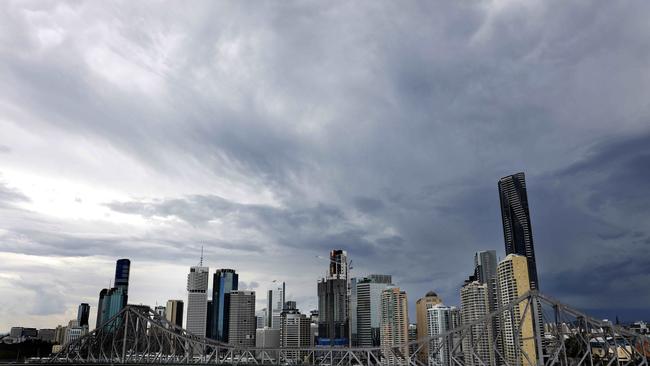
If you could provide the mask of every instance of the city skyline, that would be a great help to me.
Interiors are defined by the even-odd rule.
[[[650,229],[647,218],[650,205],[650,126],[648,65],[647,2],[586,4],[533,1],[525,5],[490,1],[478,3],[377,4],[363,3],[294,4],[268,3],[253,10],[242,4],[197,3],[191,7],[90,3],[1,3],[0,37],[0,205],[0,332],[16,325],[50,329],[76,318],[80,302],[90,304],[89,325],[95,325],[99,290],[114,288],[115,259],[130,258],[128,301],[133,304],[164,305],[168,299],[186,299],[187,271],[199,262],[201,246],[205,247],[205,266],[235,269],[240,277],[239,290],[256,290],[257,309],[265,307],[266,291],[286,281],[286,299],[296,301],[303,314],[317,308],[316,282],[329,267],[320,257],[334,248],[344,249],[354,264],[349,277],[387,274],[409,297],[409,314],[414,314],[415,301],[432,290],[449,306],[459,306],[459,289],[473,270],[473,253],[496,249],[497,259],[506,257],[497,180],[524,171],[541,291],[598,317],[631,321],[650,318]]]

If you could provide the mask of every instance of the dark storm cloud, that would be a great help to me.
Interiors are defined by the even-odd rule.
[[[458,286],[472,271],[473,252],[492,248],[504,255],[496,181],[503,175],[526,170],[542,290],[584,306],[597,298],[605,308],[637,301],[649,307],[650,301],[623,287],[616,290],[617,298],[593,295],[600,283],[604,292],[620,282],[637,280],[647,266],[650,146],[647,66],[650,62],[649,2],[548,2],[448,2],[422,3],[357,2],[303,3],[264,3],[252,8],[242,3],[197,2],[181,9],[143,2],[121,6],[69,2],[66,15],[41,24],[23,8],[6,4],[0,34],[0,79],[4,86],[0,114],[36,135],[49,137],[53,131],[108,145],[152,170],[151,186],[183,176],[188,170],[205,171],[208,179],[216,177],[252,192],[269,191],[275,204],[247,204],[189,185],[184,193],[107,203],[111,210],[170,226],[143,234],[93,235],[42,222],[38,230],[29,230],[31,220],[10,228],[1,250],[46,255],[143,255],[144,248],[159,261],[190,258],[205,244],[207,253],[232,250],[260,260],[272,255],[290,261],[342,247],[352,254],[356,274],[391,273],[413,300],[433,289],[452,305],[458,299]],[[19,192],[0,186],[0,204],[26,201]],[[44,45],[47,31],[63,31],[63,40],[55,45]],[[217,223],[234,231],[233,237],[215,239],[214,228]],[[40,15],[56,14],[54,5]],[[594,278],[581,288],[580,278]]]

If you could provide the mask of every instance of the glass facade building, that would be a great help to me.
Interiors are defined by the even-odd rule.
[[[524,172],[518,173],[501,178],[498,184],[500,199],[506,254],[516,254],[525,256],[527,260],[531,289],[539,289],[539,284],[537,272],[528,202],[525,178]]]
[[[211,337],[216,340],[224,342],[228,342],[229,330],[230,302],[230,291],[238,291],[238,274],[232,269],[217,269],[213,276],[212,303],[211,333]]]

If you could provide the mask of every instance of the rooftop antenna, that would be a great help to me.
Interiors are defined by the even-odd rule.
[[[201,246],[201,253],[200,262],[199,266],[202,267],[203,265],[203,246]]]

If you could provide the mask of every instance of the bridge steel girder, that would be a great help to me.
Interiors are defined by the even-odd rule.
[[[532,291],[475,321],[464,324],[440,334],[399,345],[384,345],[377,347],[242,348],[195,335],[171,323],[151,310],[145,311],[128,306],[101,326],[83,337],[64,345],[62,350],[43,362],[59,364],[156,364],[185,365],[193,364],[208,365],[302,365],[325,366],[520,366],[649,366],[650,338],[632,332],[607,322],[595,319],[536,291]],[[427,344],[429,351],[426,364],[420,361],[416,354]],[[488,334],[493,337],[486,350],[481,340]],[[525,347],[524,342],[534,342],[533,354],[529,354],[530,347]],[[524,334],[523,329],[527,327],[531,321],[532,334]],[[518,318],[515,314],[521,306],[525,309]]]

